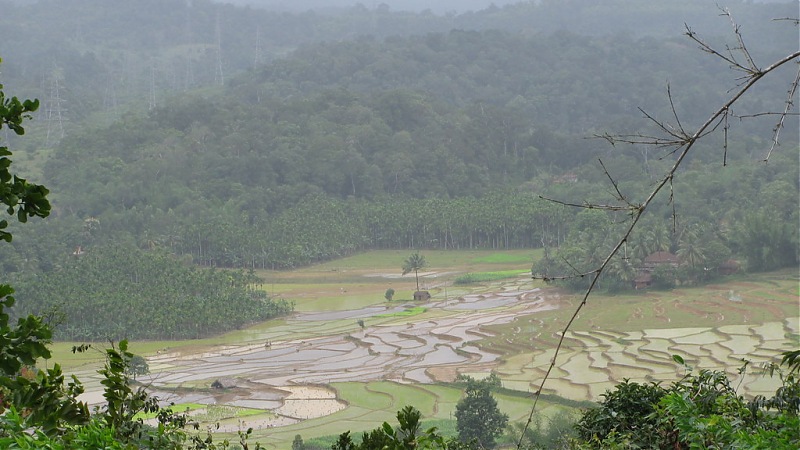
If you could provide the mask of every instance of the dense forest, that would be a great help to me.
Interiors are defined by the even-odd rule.
[[[613,147],[594,137],[606,131],[646,133],[649,125],[637,107],[656,117],[669,117],[673,104],[686,124],[702,121],[708,105],[721,103],[734,81],[725,66],[692,49],[676,19],[694,18],[712,43],[720,41],[729,24],[701,2],[669,2],[654,8],[628,2],[524,3],[447,16],[358,7],[298,14],[221,5],[205,1],[105,4],[86,0],[65,7],[61,2],[5,3],[1,23],[4,82],[18,92],[41,96],[42,105],[18,151],[17,164],[52,189],[53,214],[45,221],[18,228],[13,244],[0,248],[0,268],[17,282],[23,303],[37,313],[69,300],[55,288],[84,254],[103,259],[106,246],[123,246],[146,255],[170,254],[176,264],[245,269],[295,267],[375,248],[546,248],[548,257],[533,270],[553,274],[566,254],[578,265],[591,264],[610,244],[621,217],[585,214],[542,198],[601,201],[610,187],[597,161],[601,159],[629,197],[640,196],[671,161],[671,153],[640,147]],[[645,218],[653,236],[633,236],[630,257],[607,275],[607,288],[629,289],[636,262],[658,249],[692,256],[690,267],[703,269],[736,257],[748,270],[767,270],[797,263],[798,179],[796,126],[783,129],[782,146],[768,164],[761,163],[771,138],[771,117],[758,116],[730,127],[724,166],[720,140],[705,140],[674,184],[674,203],[658,203]],[[751,30],[750,50],[764,60],[790,52],[797,32],[788,22],[771,22],[765,18],[791,16],[793,4],[731,4]],[[742,115],[780,106],[790,76],[769,78],[738,105]],[[716,272],[679,274],[684,282],[698,282]],[[663,27],[635,28],[655,16]],[[33,290],[33,279],[52,287]]]
[[[38,306],[41,314],[52,313],[56,323],[65,319],[64,325],[55,327],[55,339],[92,341],[132,339],[190,339],[218,333],[247,324],[268,319],[290,311],[292,306],[284,300],[272,301],[263,291],[252,289],[257,279],[245,273],[225,271],[201,270],[185,265],[175,264],[167,254],[143,251],[122,246],[103,246],[94,250],[89,258],[77,257],[58,270],[45,273],[32,280],[20,283],[16,295]]]

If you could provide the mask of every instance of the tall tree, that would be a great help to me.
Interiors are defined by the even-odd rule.
[[[416,290],[419,291],[419,286],[418,271],[426,267],[427,267],[427,262],[424,256],[420,255],[417,251],[411,255],[404,261],[402,275],[405,275],[413,271],[415,273],[416,285]]]
[[[493,448],[495,444],[495,438],[501,434],[508,423],[508,416],[500,411],[494,398],[491,393],[491,388],[499,384],[499,380],[494,374],[485,380],[476,380],[465,376],[466,382],[465,396],[457,403],[455,413],[459,438],[463,443],[470,443],[474,441],[482,448],[486,449]]]
[[[297,433],[297,436],[296,434],[292,443],[292,450],[304,450],[305,448],[304,442],[301,435]]]

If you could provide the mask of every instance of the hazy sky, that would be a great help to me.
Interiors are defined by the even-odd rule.
[[[484,9],[493,4],[500,6],[521,2],[521,0],[401,0],[269,0],[215,0],[220,2],[238,4],[245,4],[272,9],[290,11],[306,11],[310,9],[321,9],[339,6],[351,6],[360,3],[369,8],[375,8],[382,4],[386,4],[394,11],[420,11],[429,9],[436,13],[440,14],[451,11],[461,12]]]

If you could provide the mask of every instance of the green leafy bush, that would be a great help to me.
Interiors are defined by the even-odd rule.
[[[598,408],[586,411],[576,426],[578,437],[573,443],[574,448],[656,448],[687,449],[726,448],[793,449],[800,448],[800,384],[795,373],[783,373],[780,368],[774,367],[781,379],[781,385],[772,398],[758,397],[749,401],[737,393],[726,373],[721,371],[702,370],[695,374],[690,373],[667,389],[655,384],[642,384],[625,381],[604,395],[605,399]],[[746,365],[739,370],[744,373]]]

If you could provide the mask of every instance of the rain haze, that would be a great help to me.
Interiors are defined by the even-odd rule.
[[[799,341],[800,179],[797,1],[641,0],[442,1],[204,0],[0,0],[0,411],[0,448],[20,441],[32,448],[74,448],[77,442],[94,442],[98,448],[177,448],[208,439],[227,449],[226,441],[279,450],[376,450],[386,448],[553,448],[799,448]],[[82,381],[83,388],[62,388],[61,371]]]
[[[442,14],[450,12],[459,13],[484,9],[494,5],[500,7],[507,4],[519,3],[519,0],[500,0],[495,2],[483,0],[443,0],[437,1],[415,0],[361,1],[361,2],[345,0],[301,0],[291,1],[269,0],[236,0],[223,2],[244,5],[250,5],[256,7],[275,10],[301,12],[309,10],[323,10],[335,8],[350,7],[357,5],[362,5],[370,9],[387,8],[394,11],[407,11],[420,12],[429,10],[437,14]]]

